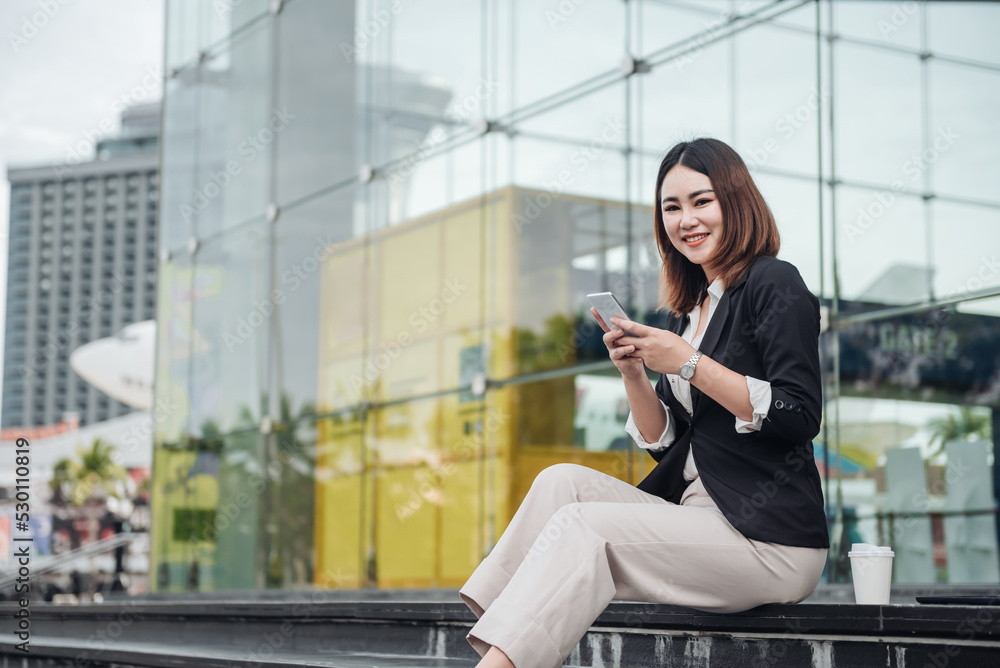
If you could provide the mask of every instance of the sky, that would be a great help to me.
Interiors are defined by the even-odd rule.
[[[119,126],[116,110],[121,102],[146,102],[161,99],[161,85],[148,86],[150,72],[162,76],[164,12],[164,0],[102,0],[93,3],[82,0],[4,0],[0,5],[0,125],[0,166],[4,173],[0,189],[0,323],[5,317],[9,204],[10,187],[5,174],[9,167],[65,161],[68,150],[82,148],[85,161],[92,156],[93,142],[87,138],[100,138],[99,128],[106,119],[114,123],[113,135]],[[0,324],[0,347],[2,351],[4,330]]]

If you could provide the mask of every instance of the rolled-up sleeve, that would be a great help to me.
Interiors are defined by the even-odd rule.
[[[752,421],[745,421],[738,417],[735,418],[735,428],[738,433],[747,433],[760,430],[763,419],[767,416],[771,399],[770,383],[750,376],[745,376],[753,411]]]
[[[634,422],[631,411],[628,416],[625,427],[626,432],[630,435],[639,447],[649,450],[656,451],[664,450],[675,441],[675,428],[669,411],[665,403],[660,399],[666,418],[666,425],[662,433],[657,441],[652,443],[646,442],[639,431]]]
[[[762,274],[754,292],[755,325],[753,334],[771,394],[768,413],[759,430],[762,438],[778,439],[797,444],[807,443],[819,433],[822,408],[822,384],[819,354],[820,312],[818,298],[809,291],[795,266],[785,262],[771,264],[770,270]]]

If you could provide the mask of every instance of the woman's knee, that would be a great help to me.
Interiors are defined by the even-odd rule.
[[[585,476],[587,471],[591,470],[584,466],[572,463],[564,462],[560,462],[549,466],[541,470],[536,476],[532,484],[540,486],[560,485],[579,480]]]
[[[612,492],[613,485],[619,481],[611,476],[586,466],[565,462],[550,465],[538,473],[532,485],[549,489],[558,489],[567,488],[572,490],[571,498],[575,501],[592,502],[608,500],[619,500],[618,496]]]

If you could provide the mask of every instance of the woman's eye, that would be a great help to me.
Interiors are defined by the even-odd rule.
[[[710,200],[705,199],[701,199],[696,202],[696,205],[698,205],[702,203],[703,202],[710,202]]]

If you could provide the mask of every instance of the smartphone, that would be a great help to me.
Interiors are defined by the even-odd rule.
[[[614,329],[622,329],[611,322],[610,318],[615,317],[619,317],[631,320],[620,303],[611,292],[587,294],[588,300],[608,326]]]

